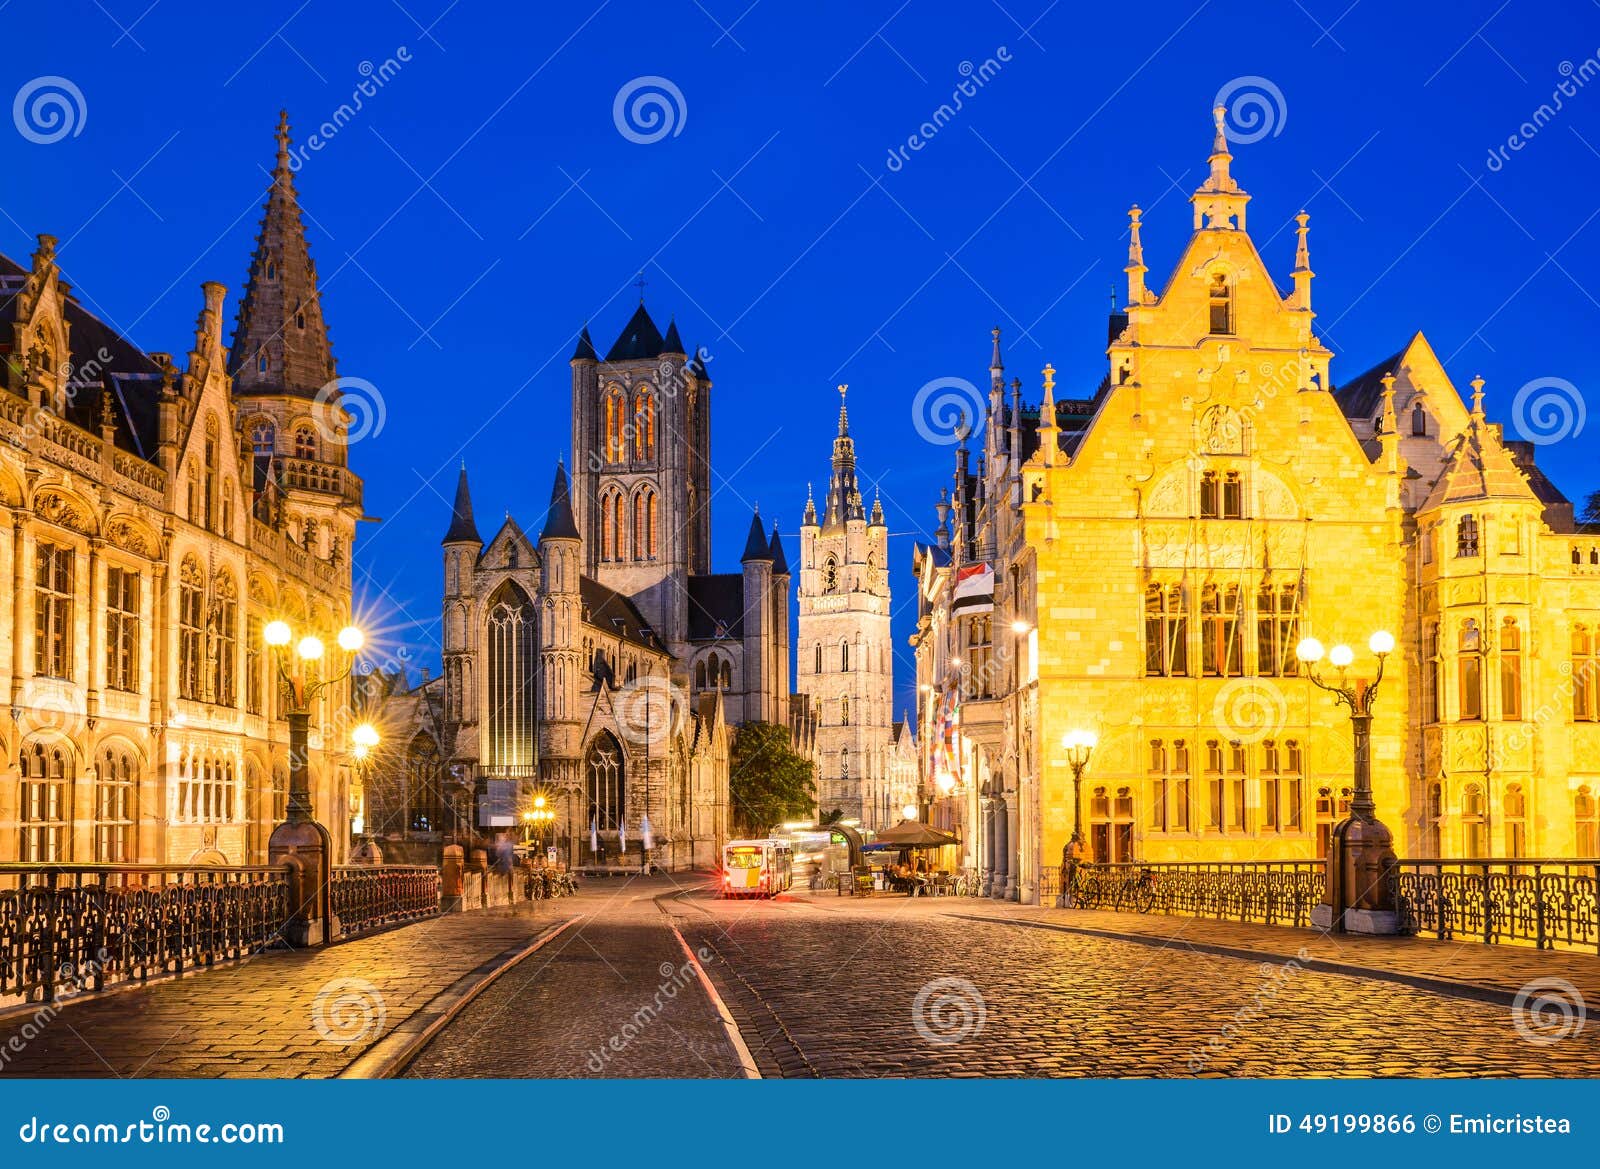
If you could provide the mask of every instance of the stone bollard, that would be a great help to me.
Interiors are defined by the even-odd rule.
[[[463,907],[463,890],[464,884],[463,861],[464,850],[458,845],[452,844],[444,847],[441,865],[441,912],[460,912]]]

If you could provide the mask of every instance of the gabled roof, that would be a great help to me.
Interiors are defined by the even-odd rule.
[[[1380,406],[1383,391],[1382,378],[1390,373],[1398,373],[1401,362],[1410,346],[1409,341],[1407,346],[1356,377],[1333,390],[1335,400],[1347,418],[1356,419],[1372,419]]]
[[[558,464],[546,520],[540,539],[580,539],[574,517],[567,474],[563,464]]]
[[[663,352],[663,337],[642,302],[607,354],[605,360],[611,362],[645,359],[652,359]]]
[[[580,579],[580,596],[585,612],[584,622],[607,636],[620,636],[626,641],[668,656],[672,656],[663,644],[653,636],[645,637],[645,631],[651,628],[630,598],[603,585],[589,577],[583,575]]]
[[[442,544],[457,542],[469,542],[482,543],[474,518],[466,468],[464,462],[459,473],[450,526],[441,541]]]
[[[744,633],[744,578],[738,573],[692,575],[687,580],[688,602],[688,640],[693,641],[709,641],[724,638],[741,639]]]

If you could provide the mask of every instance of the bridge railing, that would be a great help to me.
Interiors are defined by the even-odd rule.
[[[1220,862],[1078,863],[1071,874],[1072,905],[1076,908],[1133,911],[1291,926],[1309,926],[1312,908],[1325,897],[1326,865],[1313,859],[1278,861]]]
[[[440,870],[434,866],[395,865],[335,866],[331,880],[332,913],[338,924],[338,937],[348,937],[395,924],[437,915],[440,911]]]
[[[286,868],[258,866],[237,867],[130,865],[73,865],[0,863],[0,1003],[14,1000],[53,1002],[64,996],[246,956],[274,943],[290,915],[289,875]]]
[[[1408,859],[1396,863],[1395,892],[1404,931],[1442,939],[1476,940],[1486,943],[1532,945],[1542,949],[1571,948],[1600,952],[1600,860],[1524,859]]]

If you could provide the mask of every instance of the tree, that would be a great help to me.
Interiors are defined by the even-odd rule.
[[[730,795],[733,819],[738,830],[753,836],[764,836],[777,824],[786,819],[810,816],[815,801],[814,770],[812,762],[792,749],[789,729],[780,725],[764,722],[751,722],[739,727],[733,744],[730,783]]]
[[[1588,495],[1579,517],[1582,522],[1589,523],[1600,523],[1600,490],[1595,490]]]

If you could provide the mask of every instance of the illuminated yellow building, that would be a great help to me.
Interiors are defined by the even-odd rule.
[[[1300,214],[1290,288],[1281,290],[1246,230],[1247,194],[1237,186],[1220,113],[1208,179],[1192,196],[1194,232],[1164,289],[1146,288],[1138,207],[1130,211],[1127,308],[1111,317],[1108,376],[1091,396],[1059,396],[1046,366],[1041,407],[1023,407],[1018,383],[1005,387],[997,335],[980,473],[972,474],[964,450],[938,547],[918,551],[924,606],[917,644],[929,793],[967,804],[977,868],[1006,875],[991,891],[1032,901],[1074,832],[1074,783],[1060,743],[1072,729],[1097,733],[1079,808],[1087,847],[1098,861],[1311,858],[1325,853],[1331,827],[1347,810],[1352,767],[1351,728],[1343,710],[1307,679],[1294,651],[1302,637],[1356,647],[1350,677],[1370,677],[1378,664],[1366,641],[1379,628],[1395,634],[1372,724],[1376,804],[1401,856],[1595,856],[1600,754],[1595,662],[1600,616],[1600,534],[1574,522],[1572,506],[1533,464],[1533,443],[1511,442],[1486,418],[1481,380],[1465,401],[1420,333],[1371,370],[1336,388],[1314,321],[1306,216]],[[965,693],[956,733],[985,756],[973,791],[933,773],[944,694]],[[963,616],[955,583],[978,564],[994,571],[988,607]]]

